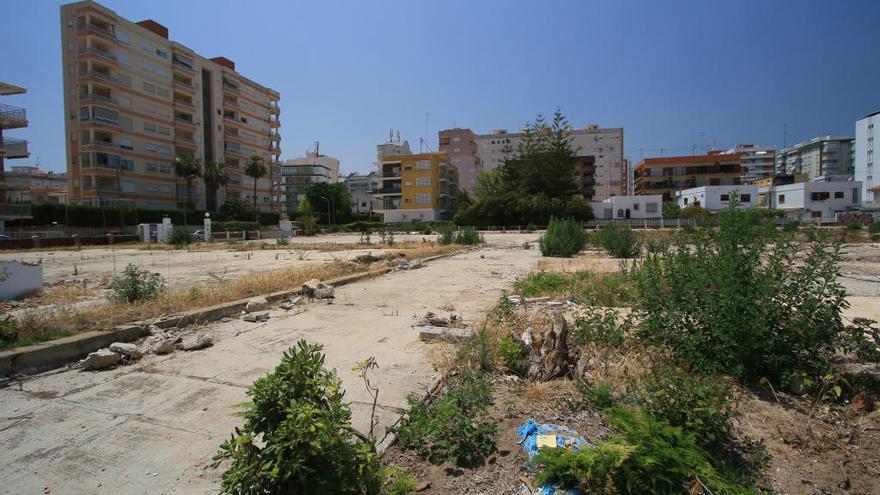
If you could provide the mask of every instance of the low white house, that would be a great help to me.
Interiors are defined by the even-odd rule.
[[[739,201],[739,207],[744,208],[758,206],[758,186],[750,185],[719,185],[715,186],[703,186],[674,192],[679,208],[685,208],[691,206],[698,206],[711,211],[717,211],[726,208],[730,199],[736,196]]]
[[[593,202],[592,205],[593,212],[596,219],[637,219],[658,218],[662,218],[662,195],[634,195],[630,196],[613,196],[608,198],[601,202]]]
[[[804,182],[792,184],[775,186],[765,186],[760,188],[759,197],[760,206],[768,208],[786,211],[786,216],[806,220],[829,221],[835,220],[837,214],[846,212],[860,206],[861,198],[861,182],[855,181],[833,181],[831,182]]]

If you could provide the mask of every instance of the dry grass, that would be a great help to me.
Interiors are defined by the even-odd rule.
[[[539,404],[545,403],[548,404],[557,403],[562,399],[571,396],[574,389],[574,382],[570,380],[554,380],[549,382],[532,381],[525,383],[521,391],[520,395],[525,402]]]
[[[52,286],[44,288],[41,294],[33,298],[29,298],[28,302],[38,305],[61,304],[67,304],[96,297],[101,293],[100,289],[96,287],[87,287],[80,284],[67,283]]]

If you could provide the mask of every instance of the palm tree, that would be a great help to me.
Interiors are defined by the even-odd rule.
[[[187,202],[184,206],[184,226],[187,226],[187,208],[192,205],[192,180],[202,176],[202,168],[201,161],[193,156],[192,152],[186,152],[176,157],[175,162],[175,175],[180,178],[184,178],[186,182],[187,194]]]
[[[256,210],[257,194],[257,180],[267,174],[267,170],[264,164],[263,158],[257,155],[252,155],[247,161],[244,171],[247,176],[252,178],[254,182],[253,204],[254,210]]]
[[[228,177],[225,170],[226,165],[222,162],[218,161],[214,161],[205,164],[204,179],[206,186],[206,191],[207,209],[211,211],[215,211],[217,207],[217,191],[220,186],[225,186],[228,182]]]

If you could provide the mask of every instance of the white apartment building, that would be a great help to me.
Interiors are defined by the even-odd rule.
[[[880,136],[880,129],[875,126],[880,123],[880,112],[874,112],[856,122],[854,153],[854,180],[862,183],[861,196],[865,204],[874,205],[880,203],[880,191],[875,190],[880,184],[880,180],[875,182],[874,178],[875,174],[874,141],[875,136]]]
[[[623,179],[623,153],[624,141],[622,128],[601,128],[595,124],[572,130],[571,143],[578,157],[584,157],[594,164],[594,168],[587,174],[582,174],[583,182],[580,186],[585,196],[594,201],[602,201],[606,198],[625,194],[626,186]],[[522,133],[510,133],[505,130],[497,130],[490,134],[476,136],[477,152],[484,170],[488,171],[496,169],[504,163],[506,146],[514,149],[522,138]]]
[[[600,202],[593,202],[592,205],[593,212],[596,219],[639,219],[662,218],[662,195],[629,195],[627,196],[615,196],[608,198]]]
[[[744,170],[743,182],[749,182],[774,175],[776,162],[776,151],[775,147],[762,147],[751,144],[740,144],[725,152],[725,154],[739,154],[742,166]]]
[[[368,174],[361,174],[353,172],[344,178],[345,187],[352,199],[352,213],[372,213],[373,211],[381,209],[381,204],[377,198],[372,195],[379,187],[378,173],[373,171]]]
[[[675,198],[679,208],[686,208],[692,206],[698,206],[711,211],[718,211],[727,207],[730,200],[735,197],[739,202],[739,208],[754,207],[758,205],[758,186],[752,185],[720,185],[718,186],[704,186],[675,191]]]
[[[776,174],[783,174],[804,173],[809,175],[811,181],[845,181],[853,179],[853,139],[847,137],[827,135],[809,140],[779,151],[776,157]]]
[[[340,160],[314,152],[308,152],[305,156],[286,160],[281,166],[281,179],[282,201],[286,212],[294,212],[298,210],[299,204],[305,197],[306,190],[311,184],[338,181]]]
[[[759,187],[758,206],[785,211],[787,217],[817,221],[835,221],[837,213],[844,213],[860,206],[862,183],[855,181],[831,181],[827,182],[803,182],[785,185]]]

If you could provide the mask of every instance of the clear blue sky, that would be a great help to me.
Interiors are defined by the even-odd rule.
[[[222,55],[234,60],[243,75],[281,91],[283,158],[294,158],[319,140],[322,152],[340,158],[343,171],[369,171],[376,147],[393,127],[416,148],[425,131],[425,113],[429,113],[430,139],[436,149],[436,130],[456,125],[484,133],[496,128],[516,129],[540,112],[551,113],[558,105],[575,125],[590,123],[624,128],[627,156],[657,156],[661,147],[687,154],[704,132],[704,143],[725,146],[741,143],[783,145],[783,124],[787,124],[789,144],[826,133],[853,135],[855,120],[880,108],[880,1],[743,0],[731,1],[431,1],[332,1],[106,0],[105,4],[130,20],[154,19],[169,28],[171,38],[208,57]],[[31,141],[32,157],[15,164],[40,162],[47,170],[65,169],[59,6],[62,2],[42,0],[3,0],[0,6],[5,21],[0,38],[5,53],[0,80],[27,87],[28,94],[3,100],[29,109],[30,128],[7,133]]]

